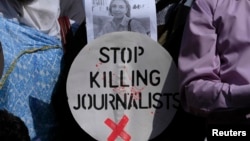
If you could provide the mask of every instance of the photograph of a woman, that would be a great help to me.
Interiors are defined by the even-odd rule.
[[[145,27],[142,25],[140,21],[136,19],[130,18],[131,14],[131,7],[128,1],[126,0],[111,0],[109,7],[109,14],[113,17],[111,21],[109,21],[105,24],[101,30],[102,31],[98,34],[99,36],[104,34],[107,33],[118,31],[131,31],[138,32],[143,34],[147,34]]]
[[[87,33],[88,41],[93,40],[105,34],[113,32],[122,31],[128,31],[140,33],[148,36],[157,41],[157,29],[155,4],[155,0],[99,0],[95,0],[87,1],[85,0],[86,25],[87,29]]]

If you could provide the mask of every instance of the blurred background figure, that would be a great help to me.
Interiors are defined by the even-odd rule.
[[[22,120],[22,119],[18,117],[4,109],[1,109],[0,112],[0,140],[3,141],[30,141],[30,139],[29,135],[28,130],[25,124]]]

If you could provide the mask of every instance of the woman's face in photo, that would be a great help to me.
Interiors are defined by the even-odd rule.
[[[111,5],[111,13],[114,18],[121,18],[126,14],[128,9],[127,8],[126,3],[122,0],[115,0]]]

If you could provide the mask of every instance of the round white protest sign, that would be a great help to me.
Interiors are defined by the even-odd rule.
[[[78,54],[72,64],[70,69],[67,81],[67,93],[69,106],[73,116],[82,129],[98,141],[144,141],[155,138],[166,129],[172,120],[177,110],[179,103],[177,69],[169,53],[159,44],[147,36],[133,32],[122,31],[106,34],[94,40],[86,45]]]

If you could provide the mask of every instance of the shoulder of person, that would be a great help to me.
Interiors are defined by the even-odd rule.
[[[131,18],[129,21],[130,24],[132,25],[136,25],[141,24],[141,21],[137,20],[139,19]]]

